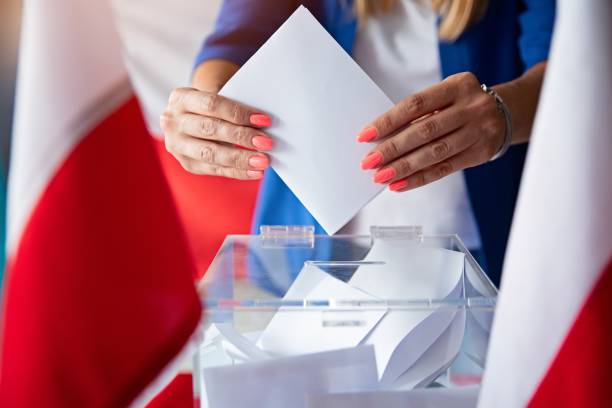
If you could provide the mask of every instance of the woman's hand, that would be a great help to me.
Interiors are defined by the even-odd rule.
[[[378,169],[374,176],[374,181],[378,183],[390,183],[389,188],[393,191],[405,191],[425,185],[460,170],[487,162],[499,151],[503,143],[506,123],[503,114],[498,108],[494,97],[483,92],[476,77],[470,73],[461,73],[449,77],[445,80],[421,92],[406,98],[389,111],[376,119],[362,130],[357,140],[361,142],[381,141],[361,162],[362,169]]]
[[[260,129],[271,125],[271,117],[259,111],[218,95],[214,92],[206,92],[191,88],[179,88],[174,90],[170,96],[167,108],[160,118],[160,123],[165,135],[165,147],[181,164],[187,171],[197,174],[215,175],[238,179],[261,179],[264,171],[269,165],[268,155],[251,150],[267,151],[273,147],[273,140]]]

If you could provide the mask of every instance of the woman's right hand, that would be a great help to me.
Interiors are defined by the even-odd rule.
[[[172,92],[166,109],[159,120],[165,136],[165,147],[181,164],[188,171],[196,174],[221,176],[235,179],[252,180],[262,178],[263,172],[269,165],[270,161],[268,155],[252,150],[265,151],[272,149],[273,140],[260,129],[270,126],[271,118],[267,114],[211,92],[200,91],[193,88],[178,88]]]

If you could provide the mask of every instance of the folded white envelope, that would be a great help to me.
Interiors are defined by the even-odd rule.
[[[272,114],[273,124],[269,131],[275,141],[275,147],[270,154],[272,167],[328,234],[334,234],[356,215],[358,211],[385,188],[372,182],[372,171],[360,170],[360,161],[373,146],[356,142],[357,133],[371,120],[393,107],[393,103],[323,28],[303,5],[275,33],[240,69],[221,90],[220,94]]]

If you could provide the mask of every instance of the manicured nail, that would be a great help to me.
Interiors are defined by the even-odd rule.
[[[249,166],[250,166],[255,169],[262,170],[266,169],[269,165],[269,161],[267,157],[262,155],[252,155],[248,160]]]
[[[369,142],[373,140],[377,137],[378,133],[377,129],[374,127],[366,127],[358,134],[357,141],[360,142]]]
[[[372,169],[378,166],[382,163],[383,159],[382,154],[377,151],[376,151],[369,153],[361,162],[361,168],[365,170],[368,169]]]
[[[390,167],[388,167],[378,171],[374,176],[374,182],[377,183],[384,183],[392,179],[396,176],[396,172],[394,168]]]
[[[396,191],[396,192],[404,189],[408,186],[408,182],[405,180],[399,180],[394,182],[389,185],[389,189],[392,191]]]
[[[250,123],[253,125],[261,127],[267,127],[271,125],[271,118],[268,116],[264,114],[252,114],[250,117]]]
[[[255,179],[253,180],[260,179],[263,177],[263,173],[262,171],[248,170],[247,171],[247,176],[251,179]]]
[[[252,143],[257,149],[262,150],[271,150],[273,146],[273,140],[270,138],[266,136],[262,135],[260,135],[253,137],[252,142]]]

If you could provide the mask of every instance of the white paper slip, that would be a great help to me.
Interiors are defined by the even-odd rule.
[[[288,310],[284,308],[280,308],[263,332],[256,345],[272,356],[284,356],[319,352],[356,346],[360,343],[385,314],[385,310],[341,311],[311,310]],[[312,264],[306,264],[283,299],[329,300],[333,299],[344,300],[377,300],[376,298],[333,277]]]
[[[417,361],[405,372],[396,379],[391,388],[396,390],[400,389],[405,390],[416,388],[426,387],[439,377],[455,360],[461,348],[464,338],[466,323],[466,314],[464,309],[453,313],[455,314],[451,323]]]
[[[255,406],[268,408],[305,407],[307,395],[313,393],[372,391],[377,389],[377,377],[374,353],[371,346],[268,360],[231,366],[215,367],[203,370],[203,374],[207,400],[206,406],[212,408],[250,408]]]
[[[479,389],[478,385],[453,388],[434,388],[405,391],[381,391],[354,393],[329,394],[311,395],[308,399],[308,408],[433,408],[474,408],[477,404]]]
[[[365,261],[385,261],[380,265],[361,265],[350,280],[349,284],[379,298],[390,300],[401,300],[458,299],[462,290],[462,278],[464,258],[463,253],[418,245],[411,245],[399,240],[376,240]],[[455,315],[453,310],[437,311],[433,309],[421,310],[390,310],[368,336],[365,343],[375,345],[379,376],[384,384],[388,386],[417,361],[451,323]]]
[[[233,77],[224,86],[220,94],[259,109],[272,115],[273,125],[267,130],[275,140],[275,147],[270,153],[272,167],[329,235],[334,234],[357,214],[359,210],[383,190],[384,186],[373,183],[371,172],[360,170],[360,161],[373,146],[356,141],[357,134],[366,123],[393,107],[393,103],[323,28],[307,9],[301,6]]]

